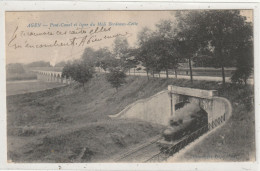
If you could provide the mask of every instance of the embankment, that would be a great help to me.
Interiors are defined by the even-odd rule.
[[[107,83],[104,75],[97,75],[86,85],[85,92],[80,85],[73,85],[51,90],[7,97],[7,120],[8,142],[8,159],[17,162],[90,162],[104,161],[110,156],[128,149],[135,145],[144,142],[148,139],[159,134],[162,128],[161,125],[130,119],[113,120],[108,116],[118,113],[131,104],[138,100],[148,98],[162,91],[167,89],[167,85],[172,85],[197,88],[210,90],[214,89],[218,90],[220,96],[224,96],[231,101],[232,105],[236,109],[229,121],[229,131],[225,130],[225,138],[232,156],[239,149],[244,151],[238,154],[241,159],[245,159],[246,154],[254,152],[254,146],[244,147],[245,145],[254,142],[254,116],[251,98],[253,94],[252,86],[246,87],[235,87],[229,84],[224,88],[214,82],[200,81],[194,81],[192,85],[189,80],[161,79],[156,78],[148,80],[144,77],[127,77],[126,84],[119,88],[118,92]],[[218,150],[215,144],[217,137],[211,137],[207,142],[207,150],[210,149],[211,153]],[[236,140],[232,137],[240,137],[246,131],[246,138]],[[226,154],[222,149],[222,158]],[[239,121],[239,125],[232,124]]]

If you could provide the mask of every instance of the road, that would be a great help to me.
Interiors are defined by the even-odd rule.
[[[193,76],[193,80],[200,80],[211,81],[222,82],[222,77],[212,76]],[[136,73],[131,72],[130,75],[141,76],[147,76],[146,73],[142,72],[143,73],[134,72]],[[177,79],[190,79],[190,76],[188,75],[179,75],[178,74]],[[248,84],[249,84],[253,85],[254,83],[254,82],[253,78],[249,78],[251,79],[248,79]],[[166,74],[165,73],[161,73],[160,76],[162,78],[166,78]],[[231,78],[230,77],[226,77],[226,82],[231,82]],[[175,75],[173,75],[169,74],[169,78],[175,78]],[[158,74],[154,74],[155,77],[159,77],[159,75]],[[126,74],[129,75],[129,73]],[[150,75],[149,75],[150,77],[152,76]]]

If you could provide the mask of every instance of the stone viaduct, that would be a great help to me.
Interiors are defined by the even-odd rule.
[[[37,70],[33,70],[31,71],[37,74],[37,79],[42,81],[51,82],[57,82],[61,83],[68,84],[72,83],[74,81],[70,78],[63,78],[62,76],[62,72],[52,71],[47,71]]]

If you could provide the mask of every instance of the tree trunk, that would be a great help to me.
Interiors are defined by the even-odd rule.
[[[244,76],[244,81],[245,87],[247,84],[247,78],[248,77]]]
[[[177,68],[174,68],[175,74],[175,78],[177,78]]]
[[[190,75],[190,79],[193,84],[193,77],[192,70],[191,61],[191,57],[189,57],[189,63]]]
[[[85,88],[85,84],[83,82],[83,91],[85,92],[86,91]]]
[[[159,75],[159,79],[160,77],[160,72],[158,73]]]
[[[135,67],[134,69],[134,77],[135,75]]]
[[[221,67],[222,67],[222,82],[224,86],[225,84],[225,73],[223,63]]]
[[[146,70],[148,81],[149,79],[148,70]]]
[[[152,73],[153,79],[154,77],[154,71],[153,69]]]
[[[129,76],[130,74],[131,67],[129,70]]]
[[[166,77],[168,80],[168,68],[166,68]]]

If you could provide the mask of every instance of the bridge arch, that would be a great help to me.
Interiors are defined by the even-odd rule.
[[[37,70],[32,71],[35,72],[37,75],[37,79],[42,81],[53,82],[58,82],[62,83],[69,84],[72,82],[71,78],[62,77],[62,72],[50,71],[45,71]]]

